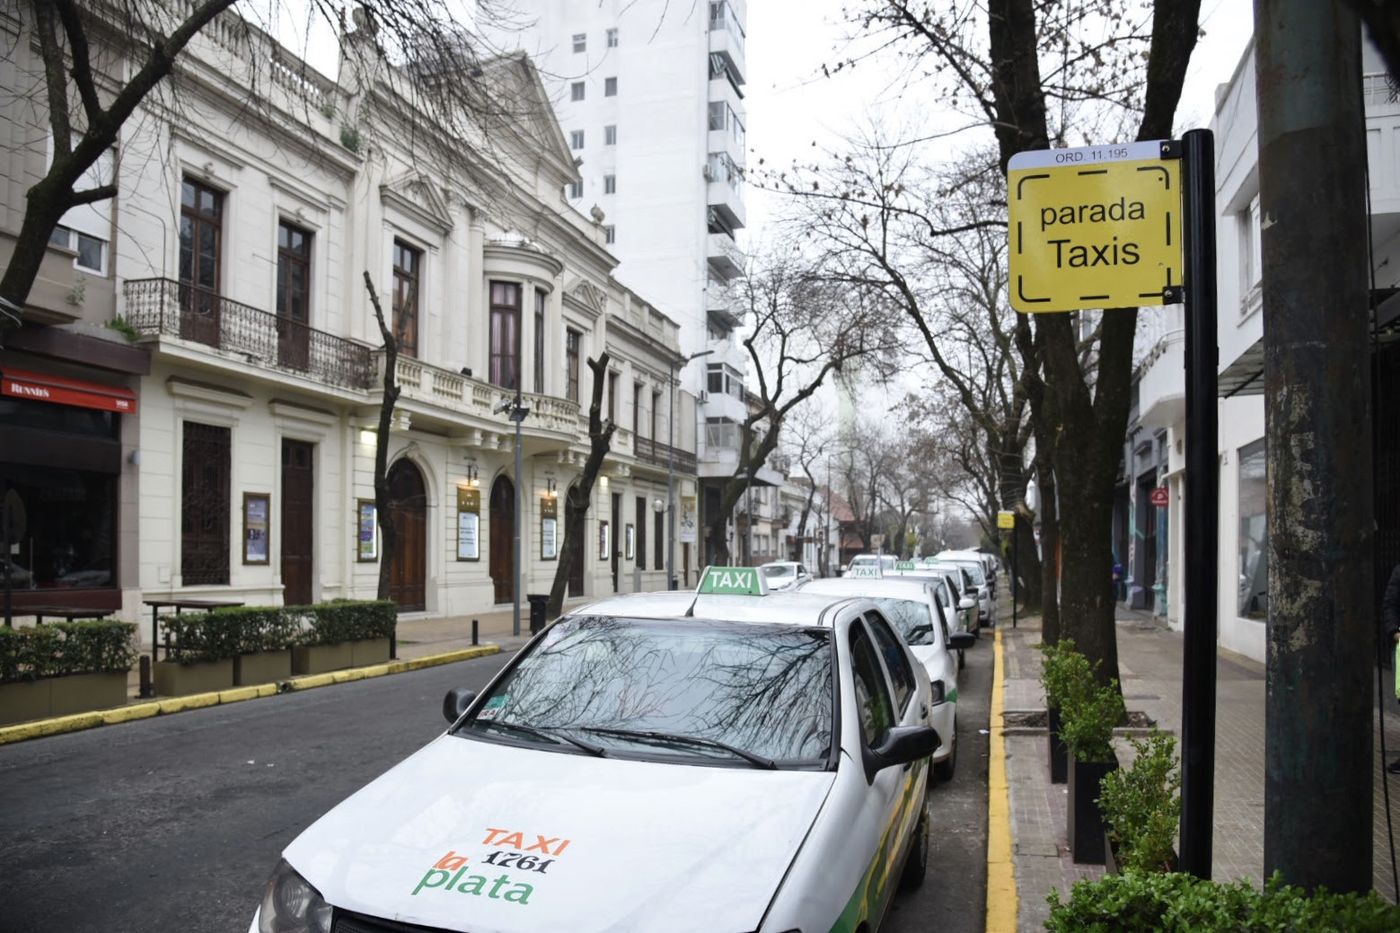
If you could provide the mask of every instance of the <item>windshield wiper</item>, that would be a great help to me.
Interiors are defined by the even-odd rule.
[[[511,730],[541,738],[551,741],[557,744],[571,744],[597,757],[606,757],[606,751],[602,746],[559,732],[554,732],[514,722],[498,720],[475,720],[472,724]]]
[[[599,734],[614,735],[626,738],[638,738],[656,741],[698,745],[720,749],[742,758],[759,767],[771,770],[777,770],[777,763],[772,759],[718,740],[695,736],[656,731],[634,730],[600,727],[581,727],[583,731]]]

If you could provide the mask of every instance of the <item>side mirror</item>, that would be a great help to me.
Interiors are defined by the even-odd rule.
[[[892,727],[881,744],[865,752],[867,781],[872,781],[876,773],[888,767],[907,764],[931,756],[941,745],[941,740],[934,728],[922,725]]]
[[[950,635],[948,641],[948,646],[949,650],[963,650],[971,648],[976,644],[976,636],[968,632],[959,632]]]
[[[959,610],[969,610],[975,608],[975,603],[973,599],[969,597],[963,597],[959,603]]]
[[[444,717],[449,724],[456,722],[476,698],[476,693],[470,689],[458,687],[450,689],[444,698],[442,708]]]

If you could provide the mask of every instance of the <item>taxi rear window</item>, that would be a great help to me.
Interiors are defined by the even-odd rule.
[[[673,760],[692,764],[745,766],[745,760],[703,741],[724,743],[792,769],[825,769],[833,758],[835,686],[831,630],[793,625],[740,624],[699,619],[653,620],[584,616],[560,620],[493,688],[456,732],[477,735],[500,732],[488,723],[511,723],[583,739],[602,747],[609,757]],[[545,751],[574,751],[566,746],[541,744]],[[657,735],[674,736],[674,742],[655,739]]]

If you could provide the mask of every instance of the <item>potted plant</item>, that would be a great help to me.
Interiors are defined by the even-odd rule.
[[[389,645],[396,626],[397,606],[391,601],[362,601],[339,600],[295,610],[302,632],[293,651],[293,671],[298,674],[312,674],[383,662],[389,659]]]
[[[1041,683],[1045,694],[1047,709],[1048,748],[1051,783],[1066,783],[1068,766],[1068,751],[1061,734],[1061,707],[1067,686],[1068,667],[1071,663],[1069,655],[1076,652],[1073,639],[1066,638],[1054,643],[1041,643],[1036,646],[1042,653]]]
[[[1098,803],[1101,780],[1118,766],[1111,744],[1113,729],[1124,717],[1124,707],[1116,678],[1107,685],[1099,685],[1094,678],[1094,669],[1083,655],[1070,649],[1066,657],[1066,680],[1061,709],[1061,732],[1071,755],[1068,784],[1067,824],[1070,847],[1075,862],[1101,864],[1105,861],[1104,843],[1105,829]]]
[[[0,628],[0,725],[91,710],[121,706],[127,701],[127,675],[137,656],[134,624],[111,620],[64,622],[24,628]]]
[[[297,630],[295,617],[282,607],[237,607],[214,610],[223,620],[238,627],[240,634],[239,654],[233,658],[233,683],[240,686],[275,682],[287,679],[292,673],[292,645],[295,640]]]
[[[157,662],[153,671],[156,693],[162,696],[178,696],[222,690],[233,686],[234,659],[243,653],[244,639],[241,621],[236,617],[210,612],[206,613],[162,616],[161,624],[168,647],[166,660]]]
[[[1175,738],[1169,734],[1154,730],[1145,740],[1131,740],[1136,755],[1130,766],[1107,774],[1102,780],[1099,804],[1106,826],[1105,854],[1109,870],[1174,871],[1178,860],[1173,845],[1180,817],[1180,774],[1175,753]]]

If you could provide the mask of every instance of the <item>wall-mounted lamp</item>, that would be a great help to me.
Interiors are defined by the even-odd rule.
[[[666,503],[662,498],[657,497],[653,499],[652,507],[655,513],[661,513],[666,509]]]
[[[468,462],[466,469],[466,481],[469,486],[475,487],[479,485],[477,468],[474,462]]]
[[[462,367],[460,370],[460,374],[467,377],[472,377],[473,373],[471,367]]]
[[[359,440],[361,444],[368,445],[374,445],[377,439],[377,434],[376,430],[367,428],[362,428],[359,433]]]
[[[607,489],[609,485],[609,479],[607,475],[603,475],[599,477],[599,482],[602,489]]]
[[[555,479],[551,476],[546,476],[546,495],[551,498],[557,497],[557,485]]]

